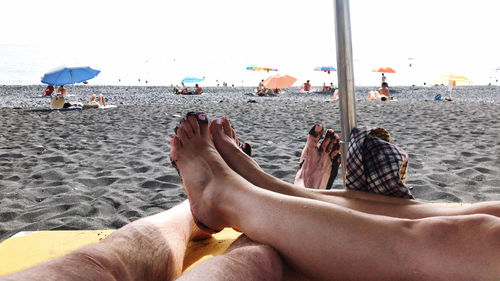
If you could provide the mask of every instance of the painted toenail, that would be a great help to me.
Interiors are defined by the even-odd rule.
[[[206,120],[206,115],[204,114],[199,114],[198,117],[198,119],[203,121]]]
[[[220,119],[216,119],[216,124],[222,125],[220,124],[222,124],[222,120]]]

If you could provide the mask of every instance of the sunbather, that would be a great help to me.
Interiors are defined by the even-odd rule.
[[[106,107],[107,104],[106,103],[104,96],[100,93],[97,97],[96,94],[92,94],[92,95],[90,99],[90,104],[96,104],[100,107]]]
[[[211,230],[231,226],[243,231],[249,238],[272,247],[246,242],[224,255],[209,260],[195,267],[178,280],[281,280],[282,268],[291,268],[304,272],[311,280],[364,280],[421,280],[438,279],[471,280],[495,280],[500,274],[500,255],[495,246],[500,242],[500,206],[499,202],[481,203],[463,207],[445,207],[358,191],[327,191],[308,189],[285,183],[265,173],[252,158],[242,152],[235,133],[227,119],[216,119],[209,126],[206,114],[190,114],[179,125],[172,140],[171,159],[179,171],[191,203],[191,210],[196,218],[191,216],[186,203],[163,213],[137,221],[117,231],[101,243],[78,250],[64,257],[1,280],[52,279],[107,280],[169,280],[179,275],[187,240],[207,237],[207,233],[194,226],[195,220],[204,229]],[[332,136],[321,142],[317,153],[326,153],[326,159],[331,159],[336,137]],[[318,133],[308,138],[308,147],[319,142]],[[311,161],[316,159],[305,155],[303,161]]]
[[[45,96],[52,96],[52,94],[53,94],[55,90],[54,86],[49,84],[50,85],[47,85],[45,92]]]
[[[66,95],[67,91],[63,85],[62,85],[58,87],[57,92],[57,93],[62,95]]]
[[[200,227],[207,230],[216,231],[228,226],[241,230],[252,240],[274,247],[288,264],[315,280],[379,279],[384,280],[427,280],[431,279],[492,280],[500,277],[500,250],[491,246],[500,244],[500,204],[496,202],[453,208],[422,203],[407,199],[395,198],[356,191],[329,192],[325,191],[316,192],[285,183],[263,172],[253,160],[240,151],[233,141],[234,134],[228,121],[224,119],[215,119],[209,126],[205,114],[199,114],[182,121],[172,141],[171,157],[179,171],[189,198],[193,214]]]

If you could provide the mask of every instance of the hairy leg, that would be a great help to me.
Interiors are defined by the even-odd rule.
[[[315,200],[283,195],[257,187],[244,179],[227,166],[224,161],[216,152],[214,144],[204,128],[194,122],[183,126],[173,138],[171,156],[179,170],[192,207],[193,215],[208,228],[217,229],[228,226],[240,229],[252,240],[271,246],[278,251],[287,263],[316,280],[331,280],[370,279],[389,280],[393,279],[420,280],[424,277],[446,279],[452,276],[467,279],[472,277],[487,278],[500,274],[500,253],[491,247],[500,241],[500,219],[486,215],[439,217],[416,220],[399,219],[363,213]],[[438,261],[446,261],[446,267],[442,267]],[[474,238],[474,243],[463,243]],[[436,229],[441,231],[436,235]]]
[[[414,200],[404,199],[351,190],[320,190],[306,189],[302,187],[285,182],[268,174],[259,166],[255,160],[241,152],[234,140],[235,133],[227,119],[222,119],[219,124],[213,121],[210,125],[210,130],[216,149],[231,169],[256,186],[265,188],[268,190],[287,195],[317,200],[338,205],[359,211],[368,213],[403,218],[421,218],[435,216],[466,215],[467,214],[488,214],[500,217],[500,202],[482,202],[467,206],[456,206],[452,207],[437,205],[421,202]]]
[[[274,249],[269,246],[260,244],[253,241],[244,235],[241,235],[228,249],[225,253],[209,259],[197,265],[193,268],[183,274],[177,281],[188,280],[216,280],[220,281],[241,280],[282,280],[283,270],[283,264],[279,255]]]
[[[182,272],[182,267],[186,248],[189,241],[198,239],[209,238],[209,234],[200,230],[195,224],[189,206],[189,202],[185,201],[181,204],[166,211],[131,223],[114,232],[100,243],[86,246],[60,258],[45,263],[16,274],[0,277],[0,280],[175,280]]]

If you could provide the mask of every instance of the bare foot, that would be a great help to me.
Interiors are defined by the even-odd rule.
[[[261,187],[264,186],[269,186],[269,182],[266,181],[267,175],[260,167],[254,159],[250,157],[247,153],[243,153],[245,149],[241,148],[237,136],[228,119],[223,118],[220,123],[215,122],[215,120],[211,122],[209,128],[215,147],[229,167],[241,176],[253,184]]]
[[[295,178],[294,184],[308,188],[325,189],[330,189],[337,174],[340,163],[340,140],[333,130],[327,130],[324,140],[318,145],[323,133],[323,127],[320,125],[314,125],[310,131],[308,138],[300,159],[299,169]]]
[[[208,131],[208,119],[204,113],[190,114],[183,120],[180,123],[176,130],[176,134],[171,140],[171,148],[170,157],[172,162],[178,170],[191,205],[191,210],[197,224],[200,228],[208,231],[215,232],[220,230],[230,225],[221,208],[225,207],[220,203],[225,195],[225,188],[229,186],[239,186],[244,185],[244,180],[228,167],[216,149],[214,144]],[[222,124],[222,119],[214,121]]]

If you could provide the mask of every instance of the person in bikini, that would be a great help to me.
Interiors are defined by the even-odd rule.
[[[28,277],[70,278],[85,277],[89,280],[155,280],[159,278],[170,280],[178,276],[187,240],[203,238],[225,227],[232,227],[244,232],[243,240],[227,253],[203,262],[181,276],[179,280],[289,280],[304,278],[312,280],[375,280],[427,280],[431,279],[480,280],[494,280],[500,276],[500,253],[494,246],[500,242],[500,202],[487,202],[457,207],[440,206],[397,197],[356,190],[324,190],[312,189],[284,182],[264,172],[257,163],[243,151],[228,119],[215,119],[210,123],[205,113],[190,113],[179,124],[171,141],[170,155],[173,165],[177,168],[190,201],[157,215],[139,220],[120,229],[100,243],[76,251],[62,258],[28,270],[3,280],[22,280]],[[321,142],[323,127],[316,124],[310,132],[301,158],[300,179],[313,185],[328,183],[321,174],[331,174],[333,163],[338,163],[338,137],[329,129]],[[392,145],[367,129],[357,129],[352,136],[353,144],[349,150],[364,156],[376,146]],[[404,169],[405,157],[395,148],[391,159],[401,164],[396,170],[399,176]],[[395,191],[406,191],[396,179]],[[316,171],[307,168],[321,162]],[[359,182],[352,180],[353,187]],[[363,180],[369,187],[371,182]],[[352,178],[364,178],[357,175]]]

